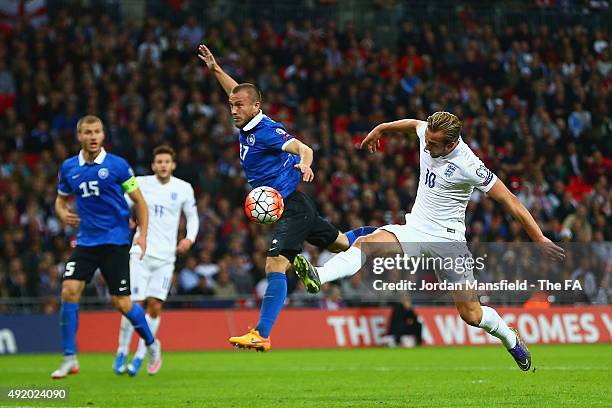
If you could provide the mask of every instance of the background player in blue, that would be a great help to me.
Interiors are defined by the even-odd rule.
[[[103,147],[104,133],[102,121],[98,117],[89,115],[80,119],[77,125],[77,137],[82,146],[79,154],[63,161],[58,178],[58,196],[55,203],[56,214],[65,224],[78,228],[76,248],[66,265],[62,285],[62,302],[60,321],[64,359],[59,368],[52,373],[52,378],[63,378],[80,370],[76,355],[76,336],[78,325],[78,304],[85,285],[99,268],[108,286],[113,306],[129,319],[148,347],[148,370],[153,375],[161,366],[161,349],[159,341],[155,340],[146,322],[144,312],[140,306],[130,300],[129,249],[130,240],[129,217],[129,208],[124,196],[124,191],[134,201],[140,226],[140,234],[133,243],[141,247],[143,257],[145,253],[148,221],[148,208],[131,169],[124,159],[106,152]],[[76,198],[76,213],[70,207],[66,198],[73,193]]]
[[[304,241],[334,252],[347,250],[357,237],[374,231],[374,227],[362,227],[343,234],[327,221],[318,215],[315,203],[311,198],[296,189],[301,180],[309,183],[315,178],[311,166],[313,159],[313,152],[311,148],[288,134],[283,125],[267,117],[261,110],[262,95],[255,85],[247,83],[239,84],[218,65],[213,55],[205,45],[200,45],[199,50],[199,58],[203,60],[219,82],[228,96],[231,114],[236,126],[240,129],[240,160],[248,181],[252,187],[267,186],[275,188],[283,197],[285,205],[283,216],[275,226],[265,268],[269,285],[263,299],[258,325],[245,335],[230,338],[230,343],[239,346],[267,351],[271,346],[269,335],[273,325],[283,306],[287,291],[286,273],[296,257],[302,250]],[[315,282],[319,279],[306,279],[307,282]]]

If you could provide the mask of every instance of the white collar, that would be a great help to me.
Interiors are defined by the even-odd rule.
[[[263,112],[260,110],[258,114],[251,119],[243,128],[242,130],[245,131],[249,131],[251,130],[260,123],[264,116]]]
[[[441,159],[446,160],[451,158],[455,156],[459,150],[460,147],[463,142],[462,138],[460,137],[459,137],[457,145],[450,153],[445,156],[440,157]]]
[[[102,147],[100,152],[96,158],[94,159],[94,163],[98,164],[102,164],[107,154],[104,148]],[[83,150],[81,150],[78,155],[79,165],[82,166],[86,164],[87,163],[84,157]]]

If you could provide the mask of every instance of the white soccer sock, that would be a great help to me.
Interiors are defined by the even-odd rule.
[[[159,315],[156,319],[147,314],[145,316],[146,319],[153,337],[155,336],[160,324],[161,318]],[[143,359],[145,355],[147,350],[147,346],[146,346],[144,341],[141,337],[138,344],[138,348],[133,358],[139,358]]]
[[[117,353],[122,353],[127,355],[129,352],[129,347],[134,330],[132,323],[124,316],[121,317],[119,336],[118,339],[118,346]]]
[[[482,306],[483,315],[479,327],[482,328],[492,335],[500,339],[506,348],[509,349],[513,348],[516,344],[516,335],[507,325],[499,315],[493,308],[486,306]]]
[[[363,264],[362,261],[361,250],[355,246],[351,246],[349,249],[336,255],[322,266],[317,268],[318,275],[322,284],[333,281],[340,278],[351,276],[358,272]]]

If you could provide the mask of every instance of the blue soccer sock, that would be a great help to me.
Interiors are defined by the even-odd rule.
[[[145,342],[145,345],[150,346],[155,340],[146,320],[144,311],[140,305],[136,303],[133,303],[132,308],[124,315],[132,324],[134,328]]]
[[[256,327],[260,335],[265,338],[269,337],[272,328],[284,304],[287,292],[287,279],[285,274],[280,272],[272,272],[267,274],[268,285],[263,300],[260,313],[260,319]]]
[[[77,303],[67,302],[63,301],[61,305],[60,314],[60,323],[62,339],[62,344],[64,355],[76,355],[76,337],[78,326],[78,310],[79,304]]]
[[[368,226],[363,226],[356,229],[348,231],[344,234],[347,236],[349,242],[349,246],[352,246],[356,239],[361,236],[367,235],[377,230],[377,228],[376,227]]]

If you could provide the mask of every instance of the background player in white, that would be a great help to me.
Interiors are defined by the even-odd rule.
[[[477,188],[499,202],[514,218],[520,222],[531,239],[542,244],[543,251],[552,259],[562,260],[565,252],[546,238],[529,212],[496,176],[489,170],[460,137],[461,121],[454,115],[447,112],[436,112],[425,121],[407,119],[381,124],[375,127],[362,142],[361,147],[367,147],[370,152],[375,152],[379,146],[379,140],[385,132],[416,133],[420,140],[420,180],[412,213],[406,215],[406,225],[387,225],[370,234],[359,238],[353,247],[331,259],[320,268],[313,268],[304,257],[298,256],[295,261],[296,271],[308,288],[318,288],[321,284],[355,274],[362,266],[361,247],[363,243],[390,243],[396,246],[400,243],[417,243],[409,246],[401,245],[405,253],[407,246],[415,251],[407,255],[418,255],[425,250],[443,256],[445,251],[461,256],[467,248],[465,244],[465,211],[473,189]],[[493,308],[481,305],[474,293],[456,293],[452,294],[458,312],[467,324],[482,328],[501,340],[522,370],[527,371],[531,365],[531,355],[515,329],[510,329]],[[446,271],[437,271],[439,278],[443,277],[455,281],[474,278]],[[309,279],[317,273],[319,277],[318,281]]]
[[[130,273],[132,300],[142,303],[146,298],[146,319],[154,335],[159,328],[162,305],[166,298],[171,285],[176,253],[182,254],[187,252],[195,241],[199,227],[199,221],[193,189],[189,183],[171,176],[176,167],[176,154],[170,146],[160,146],[153,150],[152,168],[154,175],[136,177],[147,203],[150,215],[148,224],[147,251],[142,260],[140,247],[132,246],[130,253]],[[134,327],[123,317],[120,325],[119,344],[112,370],[121,375],[127,370],[131,376],[137,375],[146,352],[145,342],[139,342],[135,355],[126,368],[126,362]],[[177,242],[177,238],[181,213],[185,214],[187,225],[186,237]]]

